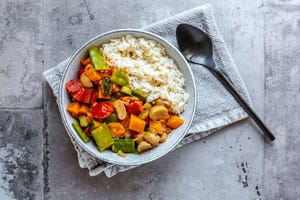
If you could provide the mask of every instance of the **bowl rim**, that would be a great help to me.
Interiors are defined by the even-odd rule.
[[[194,117],[197,103],[196,98],[197,97],[195,80],[190,66],[180,51],[172,44],[162,37],[158,35],[151,32],[139,29],[116,29],[97,35],[80,46],[76,51],[70,58],[62,74],[59,86],[58,102],[60,114],[65,128],[67,130],[68,134],[71,138],[71,140],[74,144],[74,141],[83,149],[96,159],[113,164],[129,166],[130,165],[139,165],[151,162],[158,159],[162,157],[171,151],[176,146],[180,143],[190,128]],[[100,38],[112,34],[119,33],[126,32],[127,34],[134,33],[141,33],[155,38],[160,41],[154,41],[161,44],[166,49],[165,45],[160,43],[164,43],[168,46],[171,47],[185,64],[187,69],[191,75],[192,82],[193,86],[193,91],[195,95],[194,97],[194,101],[192,105],[192,110],[190,120],[187,126],[183,131],[181,135],[168,149],[163,151],[148,159],[145,159],[139,162],[135,161],[136,162],[121,162],[107,159],[103,157],[97,155],[91,150],[81,141],[77,137],[73,136],[73,132],[68,124],[64,111],[62,103],[62,94],[65,87],[63,83],[64,78],[68,69],[69,69],[71,64],[75,58],[84,48]]]

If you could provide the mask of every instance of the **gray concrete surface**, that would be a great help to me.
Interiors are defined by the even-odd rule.
[[[0,81],[1,87],[0,96],[0,199],[157,199],[300,199],[300,178],[299,174],[300,162],[300,139],[299,135],[300,123],[300,0],[269,0],[245,1],[241,0],[215,1],[190,0],[114,1],[61,0],[47,1],[5,0],[0,2]],[[188,9],[204,4],[211,3],[215,10],[215,16],[221,32],[235,61],[249,91],[256,111],[261,115],[278,138],[273,144],[265,143],[255,126],[249,121],[242,121],[226,128],[208,137],[177,150],[156,161],[110,178],[104,176],[90,177],[87,172],[78,166],[76,155],[62,125],[55,100],[49,87],[42,78],[41,73],[72,54],[83,42],[102,32],[118,28],[138,28]]]

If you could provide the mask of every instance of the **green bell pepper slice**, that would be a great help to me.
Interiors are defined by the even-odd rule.
[[[92,120],[89,124],[89,129],[93,130],[94,129],[102,125],[102,123],[95,120]]]
[[[133,89],[132,91],[132,95],[133,95],[140,98],[141,100],[145,102],[147,98],[147,93],[142,91],[143,90],[137,89]]]
[[[101,53],[97,47],[92,47],[88,49],[89,54],[92,62],[92,64],[95,70],[107,70],[110,68],[105,64],[104,59]]]
[[[119,70],[115,70],[112,75],[110,79],[113,82],[118,85],[123,86],[127,86],[129,83],[128,79],[125,75],[124,73]]]
[[[120,150],[124,152],[125,153],[137,153],[136,146],[135,148],[135,143],[134,139],[114,139],[114,144],[112,146],[112,151],[114,152],[118,152]]]
[[[113,144],[114,144],[114,141],[109,129],[106,123],[104,123],[104,124],[95,129],[96,130],[91,131],[91,134],[96,143],[98,150],[101,152],[108,148],[109,147]]]
[[[79,136],[83,141],[84,142],[86,143],[90,141],[90,139],[87,135],[82,129],[78,121],[76,119],[72,124],[73,127]]]
[[[150,112],[150,108],[147,108],[143,110],[144,111],[140,113],[138,117],[144,120],[148,117]]]
[[[132,92],[130,88],[126,86],[122,86],[120,90],[120,92],[125,93],[123,94],[131,95],[132,93]]]

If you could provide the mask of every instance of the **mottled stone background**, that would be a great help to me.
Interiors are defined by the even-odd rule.
[[[17,199],[142,199],[300,199],[300,133],[300,0],[229,0],[225,1],[211,0],[206,1],[200,0],[154,0],[112,1],[96,0],[40,0],[36,1],[18,0],[1,0],[0,5],[0,130],[0,200]],[[215,10],[215,16],[221,32],[236,63],[252,98],[255,109],[264,119],[277,138],[273,144],[265,143],[252,122],[247,120],[237,123],[210,136],[171,153],[156,161],[110,178],[103,176],[89,177],[88,172],[78,166],[76,155],[61,122],[55,100],[48,86],[42,76],[42,72],[68,57],[83,43],[97,34],[117,28],[138,28],[205,3],[211,3]]]

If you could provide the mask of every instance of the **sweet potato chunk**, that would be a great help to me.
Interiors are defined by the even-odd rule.
[[[79,115],[80,103],[76,102],[71,102],[68,106],[66,110],[74,117],[77,118]]]
[[[158,134],[162,134],[163,130],[163,126],[161,122],[162,121],[156,121],[150,120],[149,126],[149,130],[152,131],[153,131]]]
[[[89,110],[88,106],[84,104],[80,104],[79,102],[72,102],[68,105],[67,110],[73,117],[77,118],[81,115],[88,115],[86,114],[90,111]]]
[[[182,125],[184,122],[184,120],[178,116],[176,115],[172,115],[167,122],[166,125],[173,129],[175,129]]]
[[[129,129],[137,132],[140,133],[144,132],[144,127],[145,129],[146,122],[135,115],[131,114],[130,119],[129,125]]]
[[[91,80],[95,82],[99,82],[101,78],[100,74],[95,70],[91,64],[89,64],[85,67],[85,71],[84,72],[87,77]]]

